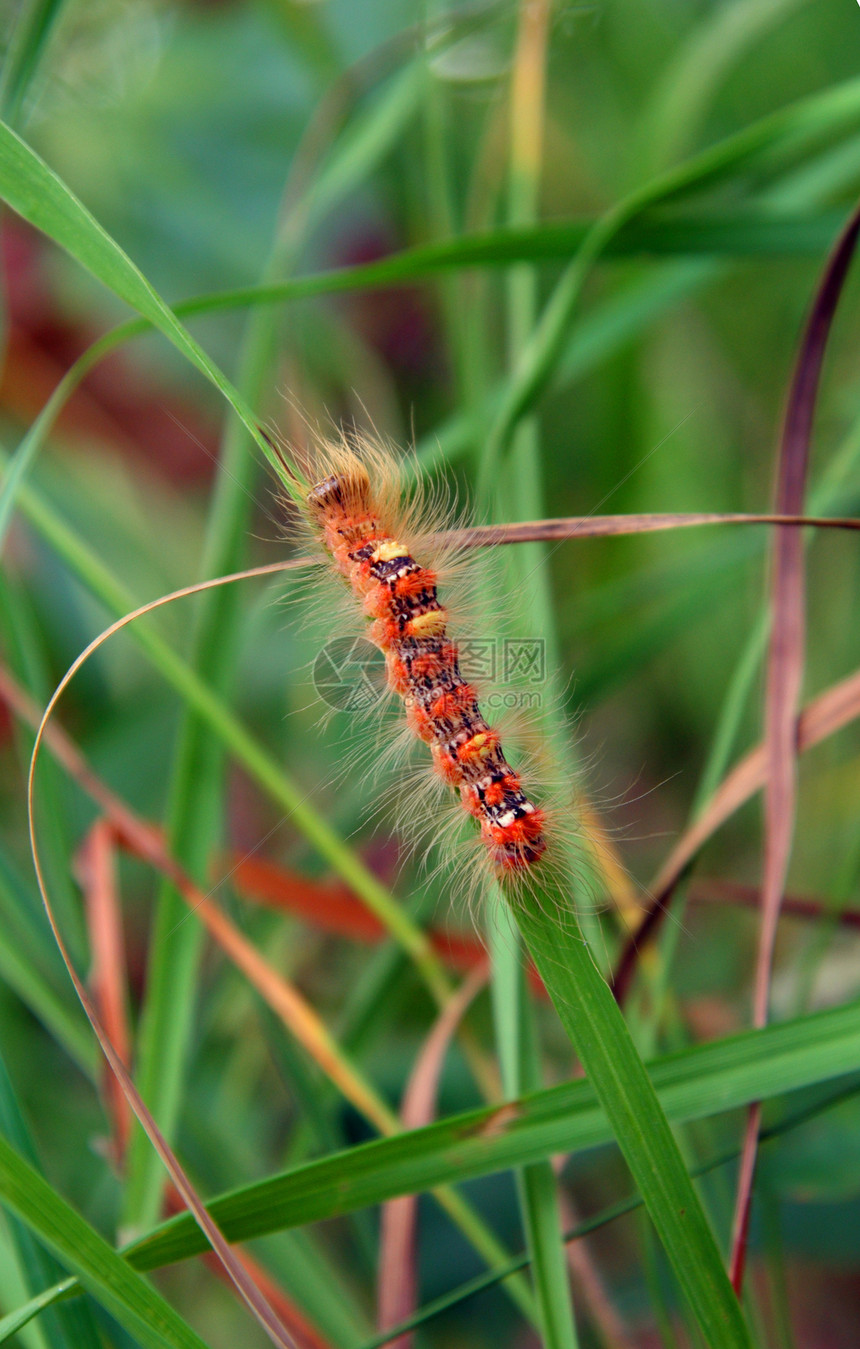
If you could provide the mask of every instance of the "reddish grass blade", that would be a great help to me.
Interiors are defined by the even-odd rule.
[[[802,526],[855,530],[860,529],[860,519],[849,517],[804,517],[797,512],[787,511],[780,513],[648,513],[556,518],[529,522],[493,525],[446,531],[436,537],[445,543],[465,548],[487,547],[530,542],[563,541],[579,537],[585,538],[621,536],[711,525],[777,525],[795,529]]]
[[[244,1252],[236,1252],[237,1257],[255,1283],[259,1287],[295,1338],[298,1349],[332,1349],[330,1344],[263,1267],[251,1256]],[[232,1288],[232,1282],[214,1251],[202,1254],[201,1259],[220,1281]],[[185,1206],[174,1187],[168,1186],[165,1195],[165,1216],[172,1216],[183,1211]]]
[[[753,1024],[759,1028],[767,1023],[772,965],[780,909],[791,853],[796,811],[796,721],[804,669],[805,615],[804,547],[800,532],[777,526],[773,541],[771,624],[765,703],[765,748],[767,763],[764,809],[765,826],[761,924],[753,996]],[[810,438],[826,343],[860,230],[860,206],[856,208],[830,256],[807,321],[788,396],[778,461],[776,512],[787,515],[802,513],[808,469]],[[742,1289],[761,1108],[758,1102],[751,1107],[740,1170],[734,1221],[730,1273],[736,1292]]]
[[[388,934],[382,923],[344,886],[338,883],[311,880],[265,859],[244,856],[228,859],[225,866],[243,899],[263,904],[298,917],[308,924],[345,939],[375,944],[387,939]],[[461,934],[429,929],[427,935],[433,949],[454,971],[467,972],[482,964],[486,956],[486,948],[475,938]],[[533,964],[528,962],[527,975],[532,990],[544,999],[548,996],[540,976]],[[0,671],[0,696],[2,696],[2,671]]]
[[[91,960],[89,981],[94,1001],[106,1031],[127,1067],[131,1062],[131,1041],[127,1015],[127,976],[121,910],[117,888],[115,861],[115,833],[109,822],[101,818],[95,822],[86,836],[76,859],[76,871],[83,890]],[[117,1168],[122,1168],[131,1129],[131,1114],[128,1102],[115,1076],[105,1063],[103,1087],[112,1127],[111,1156]]]
[[[391,1118],[350,1074],[324,1024],[296,990],[266,962],[208,896],[204,894],[164,846],[160,830],[141,818],[97,777],[77,747],[59,727],[47,724],[43,717],[39,742],[44,742],[67,771],[103,810],[111,826],[113,839],[167,878],[193,909],[231,960],[242,970],[270,1006],[357,1110],[384,1131],[390,1128]],[[38,727],[40,715],[31,701],[0,667],[0,694],[20,716]]]
[[[650,903],[637,930],[627,941],[616,966],[611,986],[617,999],[622,1002],[629,990],[639,953],[654,936],[668,911],[668,904],[676,885],[704,844],[734,813],[764,786],[767,775],[767,764],[764,744],[760,744],[735,766],[716,790],[700,816],[678,841],[660,872],[648,889]],[[860,671],[856,671],[813,700],[801,713],[797,721],[797,748],[800,753],[825,740],[860,716]]]
[[[111,635],[134,619],[127,615],[110,626],[79,655],[55,690],[39,723],[31,758],[27,790],[28,814],[31,849],[37,882],[52,932],[78,996],[110,1066],[134,1112],[155,1148],[178,1192],[192,1213],[245,1303],[273,1343],[283,1349],[295,1349],[295,1341],[235,1255],[198,1195],[146,1106],[113,1042],[101,1022],[95,1006],[73,964],[54,914],[42,869],[35,820],[35,774],[45,730],[62,693],[83,663]],[[159,849],[150,826],[142,825],[139,841],[144,850]],[[201,592],[223,582],[221,578],[185,588],[170,598]],[[135,618],[158,607],[166,601],[162,598],[143,606],[135,612]],[[267,574],[283,567],[253,568],[254,575]],[[91,784],[95,777],[87,767],[87,776]],[[135,825],[141,823],[127,818],[126,824]]]
[[[234,855],[225,862],[225,870],[230,873],[234,886],[243,898],[287,913],[336,936],[369,944],[381,943],[388,935],[384,926],[346,886],[336,881],[320,881],[309,879],[264,858]],[[428,935],[435,951],[455,969],[466,971],[481,963],[486,955],[485,948],[477,939],[459,934],[430,931]]]
[[[701,878],[690,885],[689,899],[695,903],[740,905],[749,908],[759,908],[762,895],[758,887],[714,878]],[[848,906],[836,906],[826,900],[815,897],[785,894],[782,903],[782,913],[814,921],[824,918],[830,919],[842,926],[860,930],[860,908]]]
[[[407,1320],[414,1313],[417,1303],[416,1264],[415,1248],[418,1195],[413,1193],[390,1201],[382,1206],[379,1260],[378,1293],[378,1324],[381,1331]],[[490,966],[485,958],[466,978],[438,1017],[416,1061],[405,1090],[401,1111],[403,1129],[414,1129],[430,1123],[435,1118],[438,1084],[447,1050],[462,1018],[474,998],[487,981]],[[395,1349],[411,1349],[413,1335],[404,1334],[391,1341]]]
[[[229,871],[236,888],[245,898],[302,919],[312,925],[339,936],[364,943],[374,944],[384,939],[386,932],[384,925],[345,885],[337,881],[319,881],[308,878],[260,857],[238,854],[226,860],[225,870]]]

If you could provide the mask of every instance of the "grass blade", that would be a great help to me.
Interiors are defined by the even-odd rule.
[[[46,1317],[43,1327],[53,1349],[99,1349],[100,1344],[89,1305],[82,1304],[72,1308],[62,1308]],[[30,1133],[22,1113],[4,1060],[0,1056],[0,1131],[9,1144],[38,1171],[42,1170]],[[10,1231],[19,1252],[31,1291],[51,1284],[64,1273],[52,1256],[44,1249],[20,1220],[10,1218]]]
[[[0,1198],[58,1258],[62,1264],[74,1272],[83,1286],[147,1349],[205,1349],[204,1342],[152,1287],[77,1213],[59,1197],[52,1187],[0,1137]]]
[[[731,0],[711,10],[704,21],[696,25],[658,84],[645,117],[640,152],[645,163],[658,170],[680,157],[695,142],[709,102],[729,71],[757,40],[796,8],[800,0]]]
[[[22,1306],[0,1318],[0,1344],[7,1342],[45,1309],[52,1307],[64,1299],[78,1296],[81,1290],[78,1281],[71,1277],[47,1289]]]
[[[195,920],[188,921],[182,899],[168,886],[161,887],[150,949],[150,977],[142,1014],[138,1056],[138,1080],[159,1121],[172,1136],[177,1121],[192,1028],[201,933]],[[414,63],[398,74],[368,112],[349,119],[322,172],[277,223],[271,254],[263,269],[264,281],[290,271],[305,233],[377,165],[415,105],[417,67]],[[179,735],[170,791],[168,823],[172,851],[194,876],[204,876],[208,860],[219,839],[224,762],[223,745],[192,706],[186,706]],[[201,566],[204,576],[236,570],[242,565],[250,525],[256,467],[243,428],[231,420],[223,432],[214,497]],[[205,596],[198,617],[190,663],[192,668],[227,701],[236,657],[238,595],[229,587]],[[251,313],[240,352],[238,382],[243,400],[255,406],[264,400],[277,359],[277,314],[269,308]],[[160,1168],[141,1131],[135,1131],[130,1150],[124,1214],[126,1223],[135,1231],[150,1226],[159,1212]]]
[[[576,221],[497,231],[406,249],[379,261],[186,299],[172,306],[176,317],[193,317],[340,293],[395,286],[467,267],[495,267],[567,257],[581,245],[595,222]],[[718,215],[633,220],[605,245],[608,256],[768,256],[821,255],[838,228],[842,216],[837,213],[777,213],[769,209],[736,212],[724,219]],[[148,332],[153,325],[145,319],[133,319],[104,334],[71,366],[13,454],[0,487],[0,545],[4,539],[16,492],[64,405],[89,371],[124,342]],[[586,319],[568,354],[560,358],[559,381],[565,384],[593,363],[595,356],[583,354],[599,342],[598,358],[610,339],[612,350],[625,329],[640,327],[653,308],[661,309],[679,293],[686,294],[697,278],[683,274],[677,277],[645,279],[642,288],[643,313],[626,298],[622,306],[610,300],[602,326]]]
[[[648,890],[652,898],[640,925],[625,946],[617,963],[613,981],[613,988],[619,1001],[624,1000],[635,967],[638,948],[653,936],[667,910],[667,901],[679,880],[708,838],[765,784],[767,776],[765,748],[763,742],[745,756],[726,777],[714,793],[700,816],[678,841],[658,876]],[[855,672],[820,695],[804,708],[797,721],[797,743],[800,753],[822,741],[860,716],[860,672]]]
[[[416,1328],[443,1312],[493,1285],[491,1281],[499,1279],[499,1274],[480,1276],[425,1305],[407,1322],[394,1328],[397,1333]],[[773,1126],[762,1131],[761,1142],[769,1142],[785,1135],[856,1094],[860,1088],[856,1083],[844,1090],[838,1091],[812,1107],[799,1110]],[[575,1242],[621,1217],[634,1212],[642,1206],[642,1198],[637,1196],[617,1203],[588,1219],[577,1224],[565,1233],[563,1239],[567,1243]],[[694,1177],[704,1175],[736,1159],[739,1154],[735,1151],[723,1153],[696,1167]],[[508,1274],[527,1266],[530,1258],[526,1252],[509,1263]],[[361,1345],[361,1349],[380,1349],[385,1342],[380,1336]]]
[[[0,856],[0,913],[4,935],[0,947],[0,976],[91,1080],[95,1078],[96,1060],[90,1032],[78,1008],[56,990],[54,970],[46,971],[38,957],[45,949],[46,933],[32,921],[28,890],[4,857]],[[0,671],[0,696],[4,696],[2,671]]]
[[[787,877],[795,824],[797,757],[797,713],[803,677],[805,634],[805,590],[803,537],[795,531],[777,528],[773,545],[772,615],[765,702],[765,747],[767,759],[764,853],[760,931],[753,999],[753,1022],[760,1027],[767,1022],[772,965],[780,910]],[[836,245],[817,291],[805,329],[790,389],[779,453],[776,510],[790,512],[803,510],[812,426],[825,348],[860,230],[860,211],[857,207]],[[731,1264],[733,1285],[739,1291],[742,1286],[761,1108],[756,1103],[750,1113],[736,1201]]]
[[[0,79],[0,117],[13,124],[18,120],[26,93],[50,39],[51,33],[62,8],[64,0],[30,0],[21,6],[8,45]]]
[[[547,0],[520,4],[508,99],[509,148],[506,172],[507,220],[513,226],[532,225],[536,219],[542,177],[546,111],[545,104],[551,5]],[[531,1257],[532,1276],[540,1317],[541,1342],[545,1349],[577,1349],[578,1337],[565,1251],[560,1238],[562,1224],[556,1176],[548,1159],[517,1169],[516,1180],[521,1219]],[[504,896],[494,890],[490,907],[494,1017],[505,1092],[510,1098],[542,1086],[540,1041],[525,976],[520,936],[504,910]],[[508,369],[514,370],[533,331],[538,304],[537,278],[534,268],[522,264],[506,274],[506,344]],[[548,644],[553,666],[557,649],[543,550],[536,546],[514,556],[510,579],[519,592],[520,611],[530,607]],[[514,447],[509,499],[516,510],[539,514],[543,509],[539,430],[535,418],[518,426]],[[493,505],[485,483],[482,496],[485,505]],[[479,485],[483,480],[483,451],[478,467]]]
[[[414,1311],[417,1288],[417,1256],[416,1239],[418,1195],[410,1195],[393,1200],[383,1206],[380,1223],[379,1266],[377,1285],[378,1323],[381,1329],[400,1322]],[[438,1018],[417,1057],[405,1089],[401,1107],[401,1119],[404,1128],[419,1127],[429,1122],[435,1114],[439,1082],[447,1050],[459,1023],[487,979],[486,967],[482,966],[473,971],[464,981]],[[411,1340],[405,1340],[394,1349],[411,1349]]]
[[[0,121],[0,196],[15,212],[54,241],[104,285],[148,320],[193,364],[226,399],[266,458],[272,459],[272,452],[250,408],[176,317],[133,262],[45,162],[7,125]]]
[[[460,1181],[567,1152],[574,1152],[612,1142],[613,1134],[591,1084],[581,1079],[496,1107],[465,1112],[396,1138],[370,1142],[304,1165],[213,1200],[209,1207],[231,1241],[244,1241],[279,1229],[321,1220],[450,1180]],[[744,1106],[755,1097],[767,1098],[860,1070],[859,1002],[840,1008],[734,1036],[657,1059],[649,1065],[649,1074],[667,1116],[676,1124]],[[194,1221],[186,1215],[168,1223],[127,1250],[136,1267],[149,1268],[193,1255],[205,1247]]]
[[[583,940],[572,913],[555,915],[552,896],[525,895],[518,901],[515,916],[561,1020],[602,1105],[652,1221],[708,1344],[745,1346],[751,1343],[740,1307],[723,1266],[722,1259],[653,1086],[633,1044],[619,1008]]]
[[[860,115],[860,81],[852,80],[765,117],[652,180],[615,205],[595,223],[554,289],[508,386],[490,434],[490,449],[483,464],[484,474],[491,478],[498,456],[505,447],[516,424],[533,405],[553,375],[587,274],[620,229],[645,211],[720,182],[731,174],[744,173],[794,159],[830,136],[855,125]]]

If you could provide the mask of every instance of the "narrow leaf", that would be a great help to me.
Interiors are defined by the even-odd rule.
[[[751,1343],[740,1306],[727,1276],[717,1246],[652,1083],[633,1044],[619,1008],[583,940],[573,914],[556,914],[552,895],[519,895],[514,911],[518,923],[556,1009],[598,1097],[677,1278],[708,1344],[746,1346]]]
[[[228,401],[266,458],[272,460],[272,450],[260,431],[253,412],[185,328],[132,261],[50,167],[7,125],[7,124],[0,122],[0,197],[23,218],[54,241],[103,284],[155,326],[199,370]]]
[[[321,1220],[452,1180],[461,1181],[566,1152],[574,1152],[610,1142],[614,1136],[590,1082],[580,1079],[500,1105],[467,1112],[394,1138],[373,1141],[304,1165],[213,1200],[209,1207],[231,1241],[243,1241],[281,1229]],[[667,1116],[676,1123],[699,1119],[860,1069],[860,1003],[855,1003],[756,1031],[752,1030],[657,1059],[649,1065],[649,1075]],[[182,1215],[127,1250],[137,1268],[150,1268],[195,1254],[206,1246],[190,1215]]]
[[[803,678],[805,631],[805,591],[803,537],[795,531],[778,527],[773,542],[771,625],[765,700],[765,744],[768,763],[764,806],[765,822],[761,920],[753,996],[753,1022],[760,1026],[767,1021],[772,964],[780,909],[789,866],[796,811],[796,718]],[[779,453],[775,510],[788,515],[803,511],[813,418],[826,344],[860,230],[860,210],[858,206],[843,231],[826,266],[806,324],[789,393]],[[742,1285],[760,1113],[757,1104],[751,1112],[740,1171],[732,1243],[732,1281],[738,1292]]]
[[[145,1280],[77,1213],[71,1208],[33,1168],[0,1136],[0,1200],[12,1210],[80,1281],[83,1286],[147,1349],[205,1349],[204,1342]]]

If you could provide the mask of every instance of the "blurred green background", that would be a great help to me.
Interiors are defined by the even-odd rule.
[[[6,84],[6,114],[169,301],[353,265],[517,223],[509,188],[509,94],[518,18],[514,4],[155,3],[139,0],[47,3],[38,63],[20,96]],[[654,230],[717,224],[723,243],[699,246],[638,240],[594,266],[537,414],[544,514],[768,510],[782,407],[804,316],[829,246],[860,189],[860,115],[803,146],[765,157],[657,211]],[[767,601],[767,530],[752,527],[570,542],[553,549],[549,564],[562,694],[588,791],[635,885],[645,887],[690,817],[734,677]],[[551,6],[538,222],[589,222],[667,168],[780,109],[854,78],[860,59],[860,10],[848,0],[609,0]],[[508,268],[452,266],[436,274],[417,263],[408,282],[191,319],[192,332],[249,397],[262,423],[300,437],[300,413],[367,424],[432,461],[473,503],[492,399],[507,370]],[[212,560],[214,466],[227,436],[223,403],[159,336],[124,344],[73,395],[31,472],[32,486],[139,602],[202,577]],[[104,1157],[105,1114],[94,1082],[68,1050],[85,1029],[44,923],[31,875],[24,797],[28,733],[3,721],[0,1048],[50,1180],[112,1241],[128,1216],[128,1195]],[[850,1102],[765,1154],[752,1245],[760,1343],[828,1349],[855,1344],[860,1253],[860,1106]],[[302,621],[314,597],[284,579],[235,587],[220,612],[226,666],[215,681],[320,812],[404,899],[425,887],[381,821],[368,820],[366,778],[342,768],[349,718],[327,717],[310,679],[321,628]],[[296,1081],[314,1074],[229,965],[205,948],[196,998],[183,1005],[190,1026],[177,1142],[205,1193],[227,1190],[321,1149],[296,1103]],[[7,214],[2,231],[5,296],[0,442],[11,453],[72,361],[126,309],[34,230]],[[175,804],[180,702],[125,635],[96,654],[64,700],[61,718],[104,779],[145,817],[165,822]],[[689,904],[670,927],[669,1002],[636,1001],[630,1015],[643,1049],[668,1049],[748,1025],[756,916],[738,906]],[[0,628],[5,663],[41,702],[110,615],[25,511],[7,537]],[[858,898],[858,729],[853,725],[803,758],[790,890],[839,906]],[[812,491],[822,513],[860,514],[859,280],[850,277],[833,332],[815,428]],[[238,923],[335,1026],[360,993],[369,949],[251,904],[224,884],[216,892]],[[851,534],[810,538],[806,700],[860,666],[857,546]],[[860,992],[860,952],[849,928],[784,920],[773,992],[779,1016],[841,1002]],[[203,856],[257,848],[279,866],[322,877],[325,864],[241,771],[230,766]],[[676,1299],[660,1261],[643,1277],[644,1231],[628,1218],[590,1246],[605,1296],[637,1346],[672,1342],[654,1313],[659,1286],[674,1317]],[[370,1013],[359,1061],[394,1107],[433,1016],[430,1001],[404,967]],[[331,1265],[329,1342],[356,1345],[372,1323],[372,1218],[313,1231],[314,1277]],[[56,903],[80,969],[88,962],[79,893],[67,866],[93,813],[75,787],[46,765],[42,801]],[[270,475],[241,437],[232,452],[247,465],[225,554],[231,567],[276,560],[292,546]],[[155,1277],[212,1346],[264,1343],[225,1290],[194,1264]],[[471,1346],[533,1342],[501,1293],[491,1293],[428,1325],[426,1343]],[[142,865],[123,860],[121,878],[133,1025],[144,1002],[156,881]],[[420,1287],[425,1302],[480,1267],[438,1211],[422,1203]],[[756,884],[760,874],[760,805],[752,802],[705,849],[698,875]],[[577,1209],[586,1214],[627,1191],[618,1161],[610,1149],[575,1158],[564,1174]],[[498,1176],[469,1187],[475,1203],[514,1250],[522,1243],[513,1182]],[[761,738],[761,677],[753,665],[727,743],[728,764]],[[523,246],[540,307],[570,255],[535,236]],[[476,1091],[458,1051],[451,1051],[439,1113],[474,1105]],[[570,1075],[569,1046],[542,1007],[545,1081]],[[0,1313],[25,1300],[7,1226],[0,1242]],[[688,1131],[691,1157],[737,1141],[736,1115]],[[320,1090],[330,1139],[356,1140],[367,1126]],[[186,652],[196,599],[159,615],[157,629]],[[306,1238],[270,1237],[259,1253],[285,1280]],[[435,925],[471,933],[469,916],[450,912],[441,883],[426,901]],[[611,1329],[586,1295],[581,1342],[611,1343]],[[705,1188],[719,1230],[729,1223],[730,1176]],[[29,8],[3,4],[8,61]],[[507,519],[504,493],[478,503],[483,519]],[[59,1001],[55,1024],[31,981],[38,975]],[[54,1342],[37,1321],[19,1339],[34,1349]],[[210,749],[198,751],[201,781],[219,784]],[[616,949],[613,913],[601,917],[606,950]],[[105,1344],[131,1341],[103,1317]],[[490,1036],[486,997],[471,1019]]]

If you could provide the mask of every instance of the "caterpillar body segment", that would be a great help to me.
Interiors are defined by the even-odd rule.
[[[464,807],[476,820],[494,870],[501,875],[524,874],[546,851],[544,812],[529,800],[519,776],[505,758],[498,733],[486,722],[479,708],[476,691],[460,672],[457,646],[448,633],[448,614],[438,598],[436,573],[419,562],[399,537],[385,489],[376,493],[366,464],[350,450],[341,450],[343,461],[312,487],[307,499],[310,517],[324,545],[372,621],[369,636],[385,655],[388,683],[405,701],[409,728],[430,747],[434,770],[444,782],[458,791]]]

